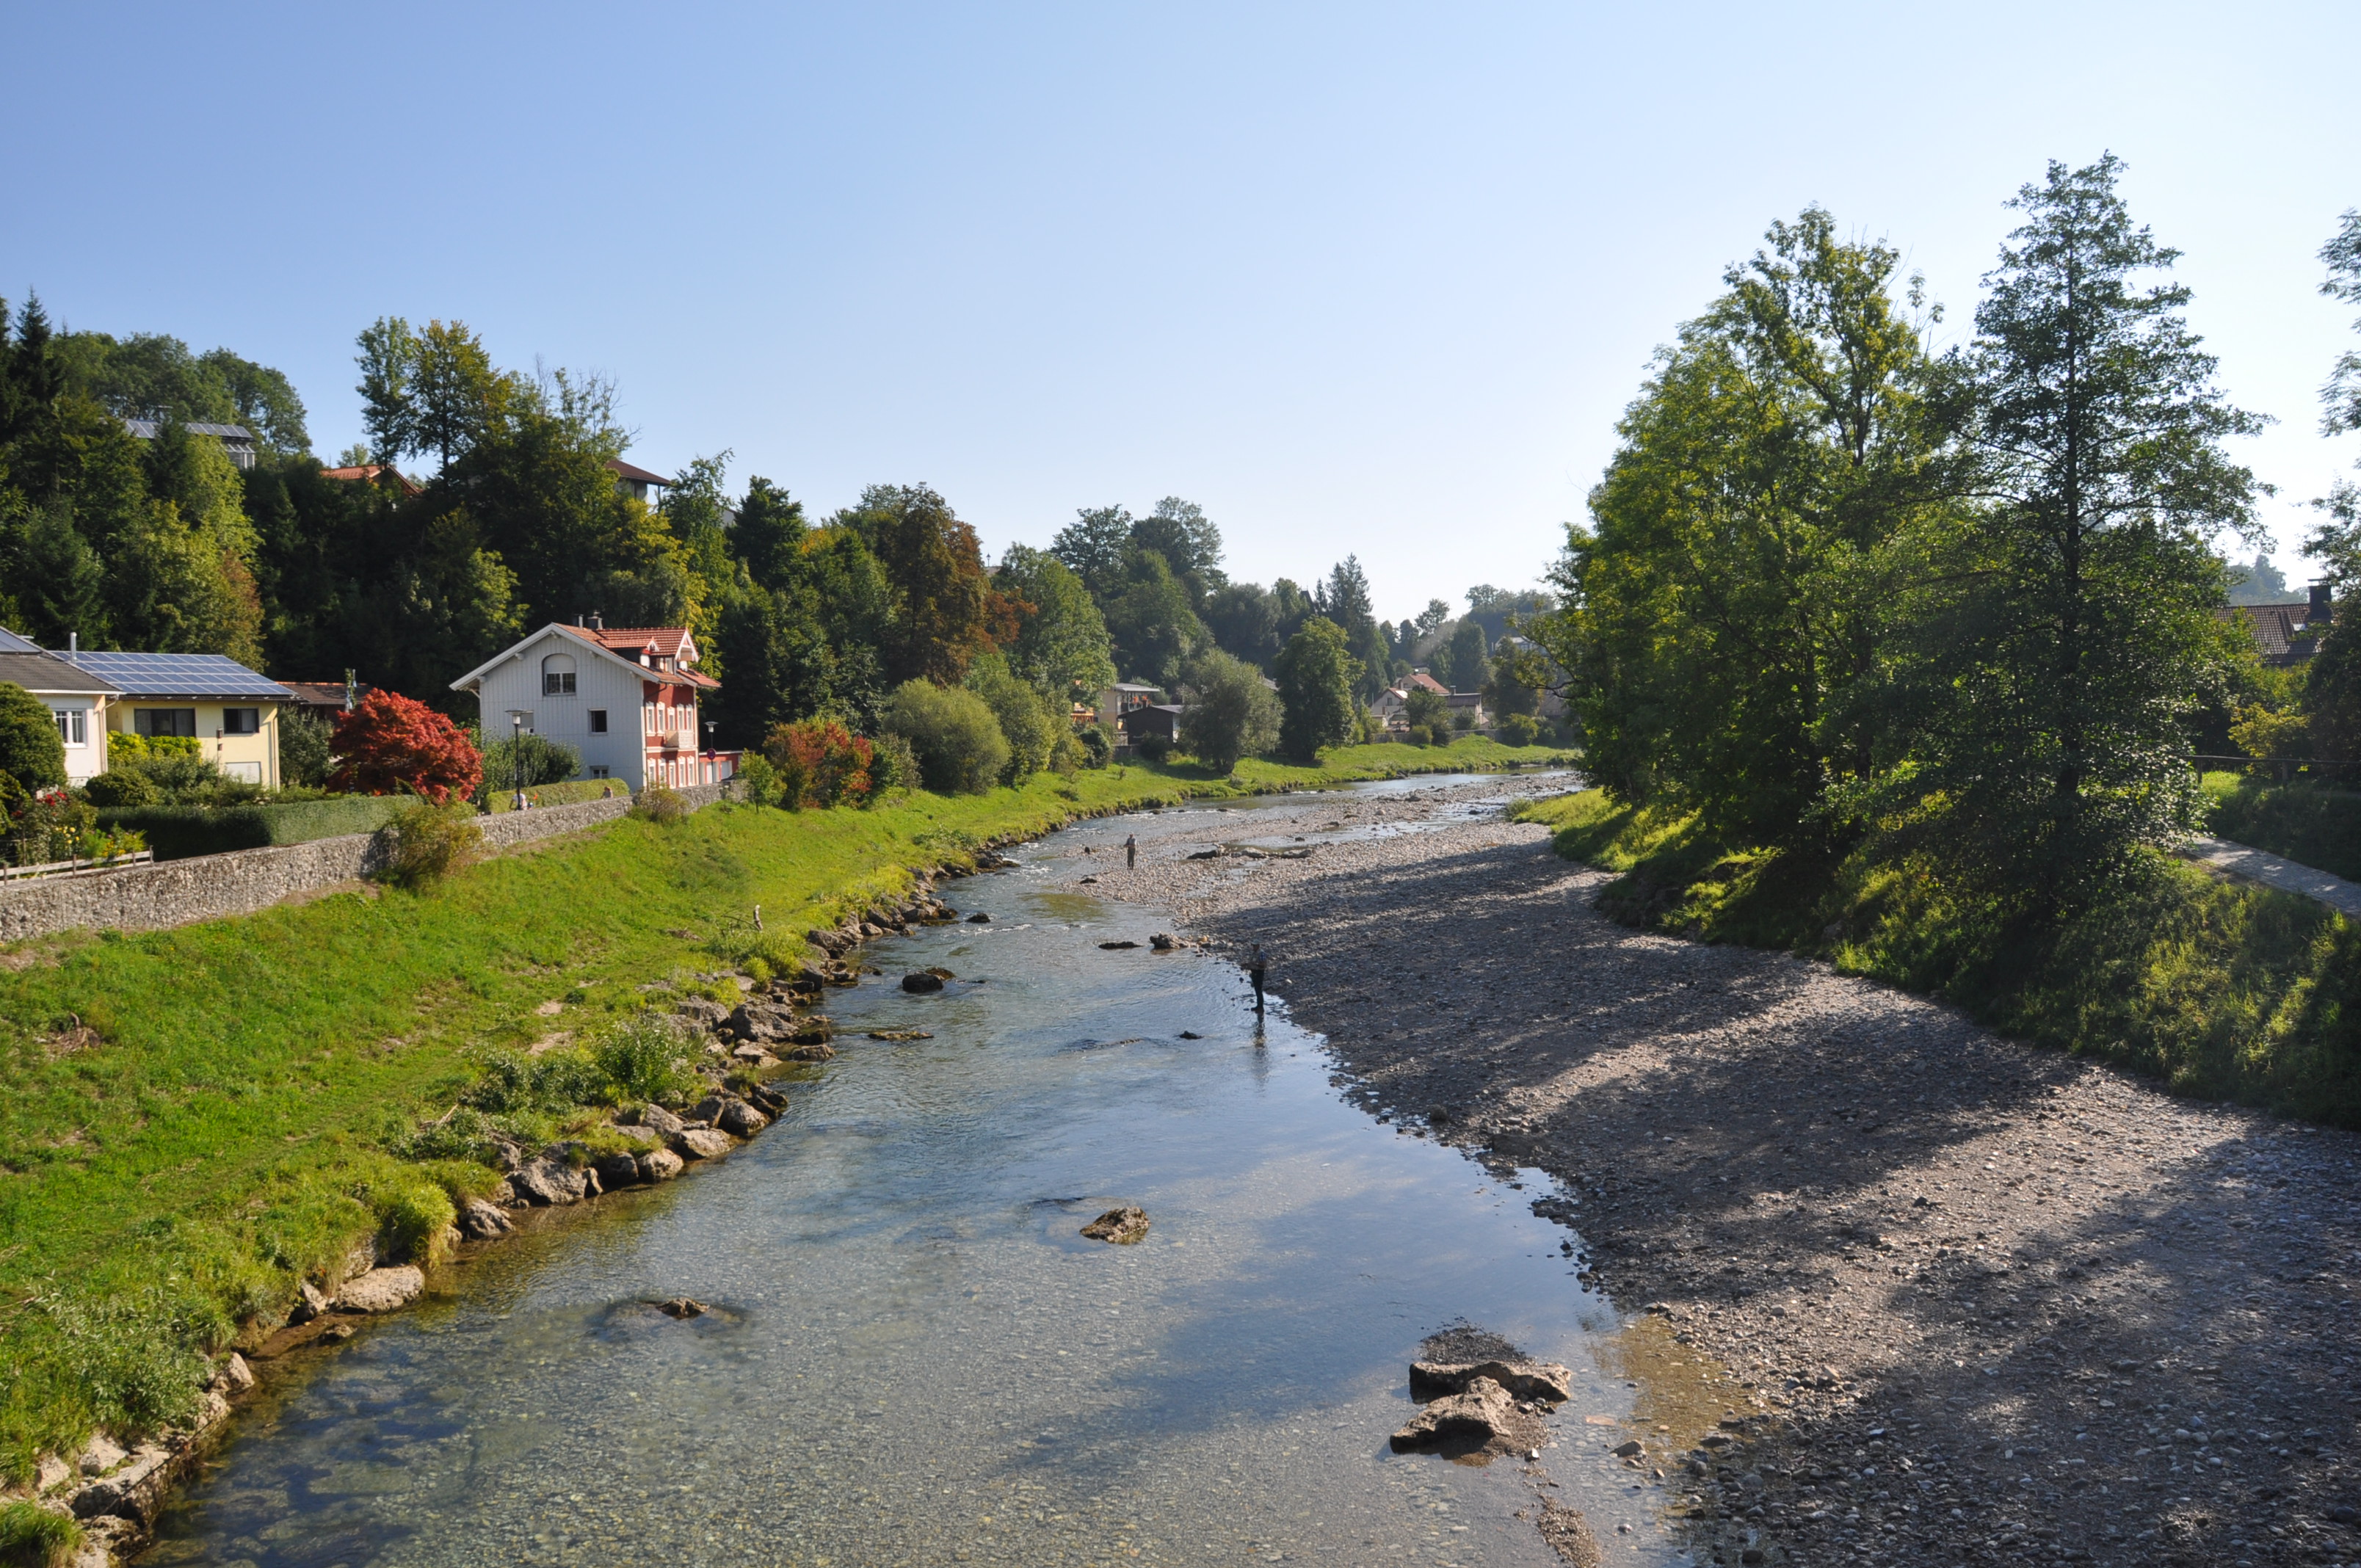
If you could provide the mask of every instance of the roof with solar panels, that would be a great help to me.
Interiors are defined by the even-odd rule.
[[[130,697],[205,700],[248,698],[291,703],[295,696],[288,688],[220,654],[79,651],[54,655],[90,674],[103,677]]]

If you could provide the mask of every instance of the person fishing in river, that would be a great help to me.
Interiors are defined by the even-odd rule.
[[[1245,966],[1253,987],[1256,1003],[1255,1009],[1258,1016],[1265,1012],[1265,994],[1268,972],[1268,959],[1260,944],[1257,943],[1252,946]]]
[[[1136,869],[1137,850],[1137,839],[1135,834],[1127,834],[1124,845],[1126,857],[1126,869]]]

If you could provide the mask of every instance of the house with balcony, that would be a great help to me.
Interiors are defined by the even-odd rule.
[[[487,743],[526,730],[574,748],[582,758],[582,778],[616,780],[636,794],[652,783],[676,788],[722,782],[735,774],[741,753],[706,748],[702,702],[719,684],[693,669],[701,655],[686,628],[607,628],[593,615],[574,625],[550,623],[453,683],[451,689],[476,695]]]

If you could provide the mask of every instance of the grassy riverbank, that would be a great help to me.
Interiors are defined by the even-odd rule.
[[[719,806],[667,827],[630,819],[485,861],[423,895],[369,888],[248,916],[148,934],[80,933],[0,948],[0,1356],[12,1374],[0,1403],[0,1466],[21,1477],[40,1451],[67,1451],[102,1420],[124,1427],[186,1388],[192,1354],[280,1321],[302,1273],[332,1264],[424,1185],[463,1190],[485,1176],[448,1161],[424,1167],[396,1157],[396,1143],[473,1080],[487,1051],[524,1049],[559,1031],[587,1037],[666,992],[693,989],[746,945],[753,906],[763,906],[768,955],[783,962],[800,954],[802,931],[909,885],[912,867],[961,861],[980,841],[1036,833],[1081,813],[1286,787],[1318,787],[1408,773],[1539,762],[1547,753],[1466,740],[1451,748],[1367,747],[1338,751],[1319,769],[1242,762],[1234,785],[1183,764],[1091,771],[966,798],[914,795],[873,810],[797,813]]]
[[[2265,779],[2220,771],[2205,774],[2202,783],[2210,804],[2208,828],[2218,837],[2262,850],[2349,880],[2361,880],[2361,791],[2307,783],[2279,784]]]
[[[1602,894],[1601,905],[1623,920],[1705,939],[1779,948],[1828,958],[1840,969],[1945,998],[2007,1034],[2044,1046],[2103,1058],[2160,1078],[2190,1095],[2236,1101],[2342,1126],[2361,1128],[2361,930],[2326,908],[2303,898],[2217,877],[2160,855],[2131,889],[2058,928],[2031,936],[2008,934],[1990,910],[1959,900],[1911,869],[1869,865],[1861,857],[1816,861],[1793,850],[1714,843],[1690,819],[1617,806],[1596,790],[1531,803],[1519,815],[1554,827],[1559,853],[1624,874]]]

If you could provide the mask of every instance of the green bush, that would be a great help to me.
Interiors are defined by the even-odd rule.
[[[691,1097],[699,1085],[689,1047],[680,1030],[669,1020],[652,1014],[642,1014],[623,1023],[590,1046],[590,1058],[603,1080],[604,1097],[617,1103],[676,1102]]]
[[[386,829],[390,839],[379,877],[392,884],[415,891],[426,888],[470,862],[480,850],[483,837],[472,808],[461,803],[441,807],[421,801],[399,812]]]
[[[1083,726],[1074,732],[1085,752],[1087,760],[1084,765],[1093,768],[1104,768],[1113,755],[1113,742],[1104,726],[1094,723]]]
[[[483,751],[481,788],[487,795],[566,782],[582,770],[581,755],[577,748],[529,732],[494,742]]]
[[[285,784],[313,789],[324,785],[332,767],[332,726],[326,718],[306,708],[282,708],[279,723],[279,748],[280,776]]]
[[[227,1340],[232,1330],[219,1306],[170,1296],[159,1288],[87,1303],[52,1302],[49,1313],[66,1344],[68,1357],[98,1422],[119,1437],[137,1437],[188,1421],[197,1412],[211,1370],[204,1350]]]
[[[758,806],[775,806],[781,803],[781,785],[777,771],[766,757],[756,751],[749,751],[742,758],[737,775],[740,784],[740,797],[748,804]]]
[[[1168,759],[1174,748],[1172,739],[1160,734],[1149,734],[1135,741],[1134,749],[1145,761],[1160,764]]]
[[[1540,724],[1535,718],[1527,714],[1519,713],[1510,715],[1500,722],[1498,728],[1498,739],[1505,744],[1514,747],[1525,747],[1534,744],[1540,735]]]
[[[915,679],[895,689],[882,722],[885,730],[907,740],[928,789],[946,795],[982,793],[992,788],[1010,764],[1011,751],[993,708],[972,692],[940,687]]]
[[[865,804],[874,806],[892,790],[914,790],[924,786],[924,777],[916,754],[906,736],[883,732],[873,739],[873,751],[870,770],[872,791]]]
[[[1242,757],[1267,753],[1278,745],[1280,713],[1279,698],[1266,685],[1261,669],[1217,649],[1202,654],[1191,666],[1189,679],[1196,696],[1180,718],[1180,742],[1202,763],[1219,773],[1228,773]]]
[[[0,1505],[0,1564],[7,1568],[67,1568],[78,1552],[83,1541],[83,1530],[74,1518],[24,1499]]]
[[[1416,747],[1425,747],[1433,743],[1433,732],[1428,727],[1422,725],[1411,725],[1403,738],[1403,743]]]
[[[1059,713],[1036,688],[1012,674],[1004,656],[993,652],[975,659],[965,676],[964,688],[982,698],[992,711],[1008,748],[1009,757],[999,776],[1000,783],[1016,784],[1048,766],[1062,728]]]
[[[679,794],[665,784],[658,783],[647,785],[636,798],[630,815],[640,819],[667,826],[680,822],[689,815],[688,804]]]
[[[387,1260],[431,1266],[441,1262],[448,1250],[448,1232],[456,1224],[456,1210],[450,1196],[441,1186],[418,1183],[377,1195],[373,1205],[377,1218],[379,1257]]]
[[[498,1050],[486,1056],[481,1079],[462,1097],[463,1105],[499,1115],[555,1113],[599,1102],[605,1096],[608,1079],[588,1053],[578,1050],[554,1050],[533,1058]]]
[[[149,806],[160,801],[160,794],[153,782],[143,770],[126,767],[97,774],[83,786],[84,798],[93,806],[103,809]]]
[[[373,832],[390,822],[406,807],[403,796],[338,795],[324,799],[213,807],[160,804],[101,809],[96,815],[97,826],[110,829],[142,833],[159,861],[304,842],[345,835]],[[142,776],[131,772],[98,775],[85,793],[99,805],[99,785],[108,779]]]
[[[28,791],[62,787],[66,782],[63,746],[50,708],[23,687],[0,681],[0,771],[11,775]]]

